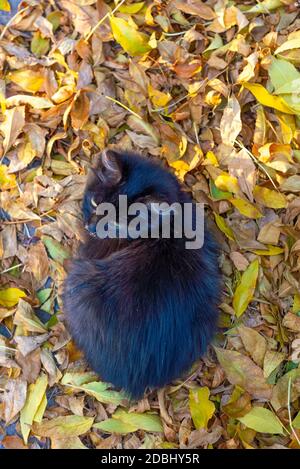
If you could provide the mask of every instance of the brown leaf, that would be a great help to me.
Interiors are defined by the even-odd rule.
[[[300,332],[300,317],[295,314],[296,313],[288,312],[284,317],[282,323],[283,326],[295,332]]]
[[[199,0],[189,0],[185,1],[175,0],[171,3],[177,8],[185,13],[198,16],[203,19],[207,20],[211,20],[215,18],[216,16],[215,12],[212,10],[213,9],[201,1]]]
[[[35,382],[39,375],[41,369],[40,350],[38,349],[24,356],[19,352],[16,353],[16,361],[20,366],[22,370],[22,377],[30,384]]]
[[[15,142],[17,138],[22,131],[25,124],[25,106],[17,106],[11,109],[7,109],[5,115],[5,120],[0,126],[0,132],[4,135],[3,148],[5,154]]]
[[[70,113],[72,124],[72,125],[76,131],[82,128],[87,121],[89,116],[90,107],[90,103],[89,99],[85,93],[81,93],[73,105]]]
[[[253,329],[241,325],[238,328],[244,347],[258,366],[262,367],[264,358],[267,348],[267,343],[265,338]]]
[[[222,138],[224,144],[232,146],[234,143],[242,128],[240,113],[241,113],[240,105],[238,101],[234,95],[228,100],[228,104],[224,111],[220,124],[220,130]]]
[[[36,349],[49,338],[49,334],[47,333],[39,335],[35,336],[15,336],[14,339],[15,341],[18,345],[18,349],[23,356],[25,357],[30,353]]]
[[[26,381],[20,378],[15,379],[11,379],[7,382],[3,398],[4,406],[5,410],[4,411],[5,420],[7,424],[18,414],[25,404],[27,392],[27,385]]]
[[[226,374],[227,378],[231,383],[239,386],[249,392],[249,394],[258,399],[269,399],[271,396],[272,388],[266,381],[263,375],[263,371],[249,358],[238,352],[217,348],[215,348],[218,359]]]
[[[6,449],[21,450],[25,450],[29,449],[24,443],[22,439],[16,435],[6,435],[2,440],[1,442],[2,446]]]
[[[26,264],[26,269],[32,273],[38,282],[44,283],[48,276],[49,272],[49,261],[47,253],[43,243],[40,241],[29,248]]]

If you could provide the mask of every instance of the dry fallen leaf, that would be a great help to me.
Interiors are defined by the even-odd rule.
[[[0,111],[0,368],[2,399],[0,407],[1,445],[6,448],[122,448],[169,449],[212,448],[216,449],[299,448],[294,432],[282,434],[280,421],[289,430],[288,411],[299,439],[300,354],[299,335],[300,298],[299,291],[300,248],[300,149],[300,42],[299,9],[293,0],[272,0],[237,2],[174,0],[168,2],[72,0],[29,2],[8,28],[3,24],[16,13],[16,0],[0,0],[1,48]],[[61,295],[69,257],[75,253],[84,233],[81,217],[81,203],[89,165],[95,164],[97,153],[107,147],[138,151],[170,168],[197,203],[204,203],[207,223],[221,247],[219,262],[224,280],[220,305],[219,332],[214,339],[218,356],[210,350],[186,376],[137,402],[129,402],[124,394],[105,383],[88,368],[65,327]]]

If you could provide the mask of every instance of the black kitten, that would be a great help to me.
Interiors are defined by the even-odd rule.
[[[73,260],[64,286],[63,301],[68,327],[78,347],[82,349],[89,364],[104,380],[124,389],[131,397],[140,397],[147,388],[159,388],[184,374],[205,351],[216,330],[217,306],[221,285],[217,259],[218,249],[209,232],[205,230],[204,246],[200,249],[186,249],[184,241],[175,237],[152,239],[100,239],[94,234],[96,223],[99,218],[95,213],[95,206],[103,202],[112,202],[118,210],[118,195],[127,195],[129,204],[133,202],[144,202],[148,207],[150,201],[172,203],[177,202],[181,204],[192,201],[189,195],[183,191],[176,178],[161,166],[148,159],[132,153],[105,151],[87,182],[83,203],[83,219],[88,228],[86,241],[81,245],[77,258]]]

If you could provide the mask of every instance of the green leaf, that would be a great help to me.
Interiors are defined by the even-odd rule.
[[[262,407],[253,407],[249,413],[242,417],[237,419],[246,426],[258,432],[264,433],[277,434],[283,434],[283,428],[278,418],[269,410]]]
[[[42,236],[42,241],[47,249],[49,253],[50,257],[61,264],[63,264],[64,261],[69,258],[71,254],[69,250],[65,247],[62,246],[59,242],[48,236]]]
[[[210,179],[210,183],[209,181],[210,187],[211,197],[215,200],[224,200],[232,198],[232,193],[220,190],[215,184],[213,180]]]
[[[124,393],[110,390],[108,388],[109,384],[102,382],[89,382],[91,383],[84,384],[80,386],[77,386],[77,390],[78,389],[85,392],[89,395],[96,398],[99,402],[106,403],[110,403],[116,405],[120,405],[123,401],[127,399],[127,397]]]
[[[233,299],[233,306],[237,317],[239,317],[243,314],[253,297],[255,291],[256,285],[259,269],[259,263],[258,258],[251,263],[245,271],[242,276],[239,284],[235,291]]]
[[[17,305],[20,298],[26,297],[26,293],[23,291],[17,288],[5,288],[7,289],[0,290],[0,305],[5,307],[10,308],[16,305],[16,303]]]
[[[299,411],[297,415],[294,419],[292,423],[294,428],[299,429],[300,429],[300,413]]]
[[[130,413],[124,410],[118,409],[113,415],[111,419],[108,419],[102,422],[97,423],[92,427],[111,433],[116,433],[125,434],[129,433],[134,432],[140,429],[150,432],[163,432],[163,429],[160,418],[156,415],[149,414],[145,413]]]
[[[300,74],[296,68],[296,67],[286,60],[273,58],[270,68],[268,70],[271,82],[275,89],[275,94],[291,93],[295,91],[293,84],[300,79]]]
[[[112,433],[125,434],[137,431],[138,427],[113,418],[111,418],[104,421],[94,424],[93,427],[108,433]]]
[[[207,52],[215,50],[220,48],[223,46],[223,42],[221,36],[218,34],[216,34],[214,38],[212,40],[210,44],[203,52],[203,54],[207,53]]]
[[[39,291],[38,291],[36,295],[40,302],[40,304],[42,304],[46,302],[50,296],[52,291],[52,288],[46,288]]]
[[[44,38],[39,31],[36,31],[33,35],[33,37],[31,43],[31,49],[32,53],[38,57],[40,57],[44,55],[46,55],[49,50],[50,46],[50,39],[48,38]]]
[[[125,52],[133,56],[142,55],[151,50],[151,46],[148,44],[149,38],[147,35],[138,31],[126,21],[124,19],[115,17],[110,17],[110,22],[112,30],[113,35],[116,41],[121,45]]]
[[[79,387],[84,384],[94,381],[97,377],[97,375],[93,372],[66,372],[61,381],[61,384],[66,385],[70,384],[71,385],[75,387]]]
[[[62,12],[57,10],[56,11],[52,11],[47,17],[47,20],[51,23],[53,28],[53,32],[55,32],[59,27],[61,23],[61,18],[64,16]]]
[[[163,428],[161,422],[160,417],[157,415],[145,413],[140,413],[128,412],[119,408],[113,415],[113,418],[120,420],[125,423],[129,423],[130,425],[137,426],[137,428],[150,432],[163,432]]]
[[[207,429],[208,422],[213,415],[215,411],[215,406],[209,399],[210,392],[208,387],[200,387],[195,389],[191,389],[189,395],[189,405],[192,418],[196,429]]]

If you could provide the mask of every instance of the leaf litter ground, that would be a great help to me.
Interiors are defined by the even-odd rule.
[[[0,437],[2,448],[299,448],[300,440],[300,197],[300,3],[288,0],[241,1],[191,0],[105,2],[101,0],[64,0],[49,2],[31,0],[20,4],[18,13],[0,32],[0,188],[1,220],[0,243],[1,264],[0,303]],[[103,147],[133,149],[162,160],[183,182],[196,201],[205,203],[208,222],[222,246],[220,264],[224,277],[223,299],[220,308],[220,332],[204,358],[181,380],[136,402],[129,402],[124,394],[104,383],[88,369],[65,328],[60,296],[66,263],[82,237],[80,206],[87,170]],[[10,11],[10,1],[0,0],[1,12]]]

